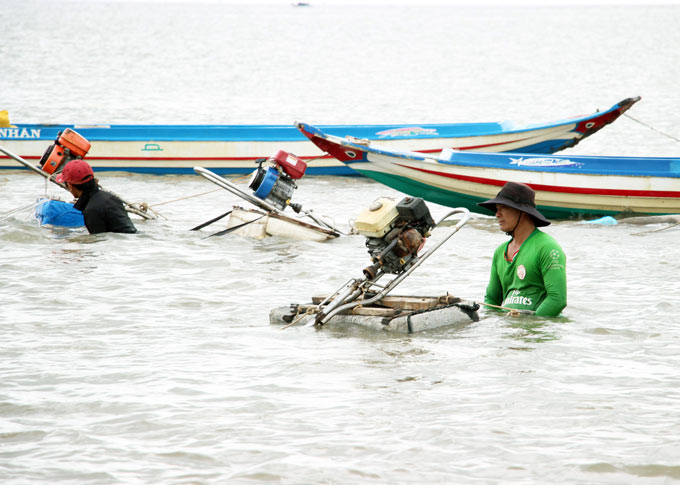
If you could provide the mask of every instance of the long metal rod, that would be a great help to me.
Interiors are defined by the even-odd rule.
[[[273,205],[242,190],[237,186],[219,175],[200,166],[196,166],[192,169],[198,174],[210,181],[249,202],[259,208],[276,214],[285,216],[281,210]],[[342,234],[337,229],[320,220],[309,212],[303,210],[302,212],[320,226],[320,229],[330,230]]]
[[[323,324],[327,320],[326,315],[330,313],[335,314],[334,309],[339,306],[348,301],[354,301],[364,292],[363,287],[367,283],[367,278],[364,277],[360,279],[351,279],[341,288],[318,304],[319,312],[316,318],[313,322],[313,325]],[[374,282],[381,278],[385,273],[380,273],[371,281]],[[330,299],[330,303],[327,303]],[[326,303],[326,307],[323,307]]]
[[[385,294],[391,290],[408,276],[438,249],[466,224],[470,217],[469,210],[464,208],[456,208],[445,215],[435,226],[435,229],[437,227],[449,217],[456,214],[463,214],[463,216],[459,222],[453,227],[446,237],[445,237],[435,245],[427,250],[414,264],[409,267],[409,269],[390,282],[390,283],[386,288]]]
[[[301,212],[312,220],[319,225],[333,231],[340,232],[334,227],[330,225],[324,221],[318,218],[309,211],[302,209]]]
[[[0,151],[21,164],[38,174],[49,180],[67,191],[65,184],[57,182],[55,179],[35,165],[25,160],[21,157],[6,149],[0,145]]]
[[[54,177],[40,169],[40,168],[1,146],[0,147],[0,151],[32,171],[38,174],[65,190],[68,190],[65,184],[56,181]],[[127,211],[135,214],[146,219],[155,219],[155,216],[147,213],[135,207],[121,198],[116,193],[115,195],[121,200],[126,207]]]
[[[193,169],[196,173],[200,175],[219,186],[227,190],[262,209],[279,214],[283,213],[276,207],[261,199],[259,199],[245,192],[235,185],[227,180],[211,171],[199,166],[195,166]]]
[[[369,305],[383,298],[407,277],[429,257],[433,253],[438,249],[464,225],[466,224],[470,217],[469,211],[464,208],[457,208],[447,214],[434,226],[437,227],[448,218],[455,214],[463,214],[463,218],[453,227],[449,234],[434,246],[424,253],[409,269],[390,281],[390,283],[374,296],[367,300],[352,301],[352,297],[355,298],[359,295],[355,292],[350,295],[349,302],[343,305],[336,305],[328,312],[321,310],[321,318],[317,317],[316,324],[324,324],[332,317],[341,312],[355,307],[360,304],[363,305]],[[366,280],[363,284],[371,285],[371,280]],[[380,276],[385,273],[379,273]]]

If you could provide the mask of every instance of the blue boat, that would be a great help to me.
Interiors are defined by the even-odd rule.
[[[315,147],[292,125],[70,125],[24,124],[9,125],[3,127],[0,123],[0,145],[30,162],[37,163],[58,134],[68,128],[75,130],[92,143],[86,159],[97,171],[120,171],[161,174],[174,174],[193,173],[193,166],[201,166],[221,175],[250,173],[255,169],[254,160],[268,157],[280,149],[294,154],[308,162],[307,174],[326,175],[357,175],[353,171]],[[614,121],[641,98],[635,97],[626,99],[603,111],[553,122],[519,126],[508,122],[434,124],[318,125],[324,132],[335,136],[378,141],[388,149],[417,151],[424,153],[438,153],[445,148],[454,148],[463,151],[552,153],[571,147]],[[22,166],[14,160],[0,153],[0,169],[16,169]]]
[[[493,198],[507,181],[526,183],[536,191],[536,206],[548,218],[567,218],[583,216],[644,215],[680,214],[680,157],[622,157],[468,152],[447,149],[434,157],[419,153],[385,149],[381,144],[336,137],[308,124],[298,123],[298,128],[316,145],[357,172],[404,193],[449,207],[464,207],[472,211],[490,215],[490,212],[478,206],[479,202]]]

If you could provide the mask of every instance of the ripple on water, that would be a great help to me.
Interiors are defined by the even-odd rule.
[[[230,209],[236,198],[194,175],[149,176],[99,173],[101,184],[133,201],[146,201],[168,219],[135,222],[141,234],[95,236],[37,226],[30,209],[0,220],[0,322],[3,338],[0,353],[1,482],[10,484],[205,483],[664,483],[680,480],[677,464],[678,340],[678,227],[585,224],[560,220],[545,229],[559,240],[568,256],[569,305],[558,319],[510,319],[482,309],[482,321],[418,335],[388,335],[365,330],[271,326],[269,309],[334,291],[369,263],[363,239],[357,235],[319,244],[274,238],[255,241],[233,235],[205,238],[225,227],[224,219],[200,231],[187,230]],[[647,97],[632,110],[655,127],[680,126],[679,114],[667,100],[677,98],[677,63],[668,63],[668,52],[676,51],[680,10],[671,6],[572,9],[375,7],[296,9],[274,6],[124,2],[92,2],[63,16],[55,2],[5,2],[3,75],[9,81],[3,93],[14,121],[97,123],[292,123],[291,116],[323,123],[519,119],[534,122],[610,106],[612,93],[639,86]],[[483,298],[493,251],[505,238],[492,217],[476,216],[397,289],[400,294],[451,294],[476,301]],[[308,177],[299,181],[296,202],[345,226],[377,197],[403,195],[364,178]],[[623,118],[570,150],[581,154],[677,154],[677,143]],[[0,215],[31,204],[39,194],[66,195],[30,173],[9,171],[0,175]],[[352,67],[309,54],[302,63],[289,60],[312,40],[317,52],[353,53]],[[394,65],[419,65],[399,72],[400,83],[376,83],[375,72],[394,72]],[[534,64],[551,66],[544,76],[516,65],[531,51]],[[574,65],[591,74],[589,88],[562,80],[574,78]],[[628,43],[612,42],[610,33],[630,24]],[[183,81],[190,72],[208,73],[200,87]],[[90,60],[57,68],[56,44],[62,57]],[[55,17],[79,29],[53,29]],[[436,220],[448,209],[431,204]],[[516,29],[530,14],[532,29]],[[662,31],[665,50],[653,46]],[[110,73],[126,72],[133,85]],[[224,42],[225,31],[242,42]],[[73,87],[73,96],[62,96],[66,84]],[[206,47],[217,62],[205,63]],[[310,96],[300,96],[301,78]]]

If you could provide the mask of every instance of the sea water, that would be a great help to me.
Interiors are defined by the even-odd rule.
[[[350,236],[322,243],[272,238],[206,237],[224,228],[224,220],[196,232],[189,229],[230,209],[239,200],[199,177],[100,173],[100,184],[132,202],[146,202],[162,215],[156,222],[134,219],[139,235],[96,234],[40,227],[29,209],[9,214],[47,194],[69,199],[67,193],[26,171],[0,172],[0,329],[0,480],[3,484],[424,483],[672,483],[680,480],[680,255],[677,225],[585,224],[577,220],[555,222],[544,230],[559,240],[568,257],[569,303],[561,318],[509,318],[482,310],[482,321],[415,335],[269,325],[269,310],[335,290],[369,263],[362,236]],[[646,126],[625,116],[564,154],[677,155],[679,132],[680,10],[677,6],[595,7],[508,7],[316,5],[294,9],[289,2],[254,6],[218,3],[71,2],[32,0],[2,3],[0,109],[8,109],[12,122],[115,123],[312,123],[492,121],[548,121],[607,108],[627,96],[643,96],[629,113]],[[491,216],[476,215],[398,288],[397,294],[450,295],[482,300],[494,248],[506,239]],[[376,197],[403,195],[364,178],[307,177],[300,181],[295,202],[333,219],[342,228]],[[448,208],[429,204],[437,220]]]

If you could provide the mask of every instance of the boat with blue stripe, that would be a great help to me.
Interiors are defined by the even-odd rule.
[[[406,194],[449,207],[461,207],[490,216],[490,212],[478,206],[479,202],[493,198],[504,184],[510,181],[527,184],[535,190],[536,206],[546,217],[556,219],[587,216],[652,215],[680,214],[680,157],[628,157],[469,152],[447,149],[434,156],[413,152],[391,150],[377,142],[336,137],[306,123],[298,123],[298,128],[317,146],[359,173]]]
[[[254,169],[256,160],[269,157],[278,150],[293,153],[308,163],[307,175],[357,175],[355,172],[311,144],[293,125],[92,125],[66,124],[11,124],[7,121],[4,126],[0,122],[0,145],[28,161],[37,163],[58,134],[69,128],[86,138],[92,144],[86,159],[96,171],[120,171],[157,174],[191,174],[194,166],[204,167],[220,175],[251,173]],[[438,153],[446,147],[463,151],[514,152],[551,154],[575,145],[614,121],[641,98],[626,98],[606,110],[551,122],[522,125],[506,122],[432,124],[318,125],[324,132],[334,136],[373,140],[390,149],[415,151],[428,154]],[[22,168],[14,159],[0,154],[0,169]]]

